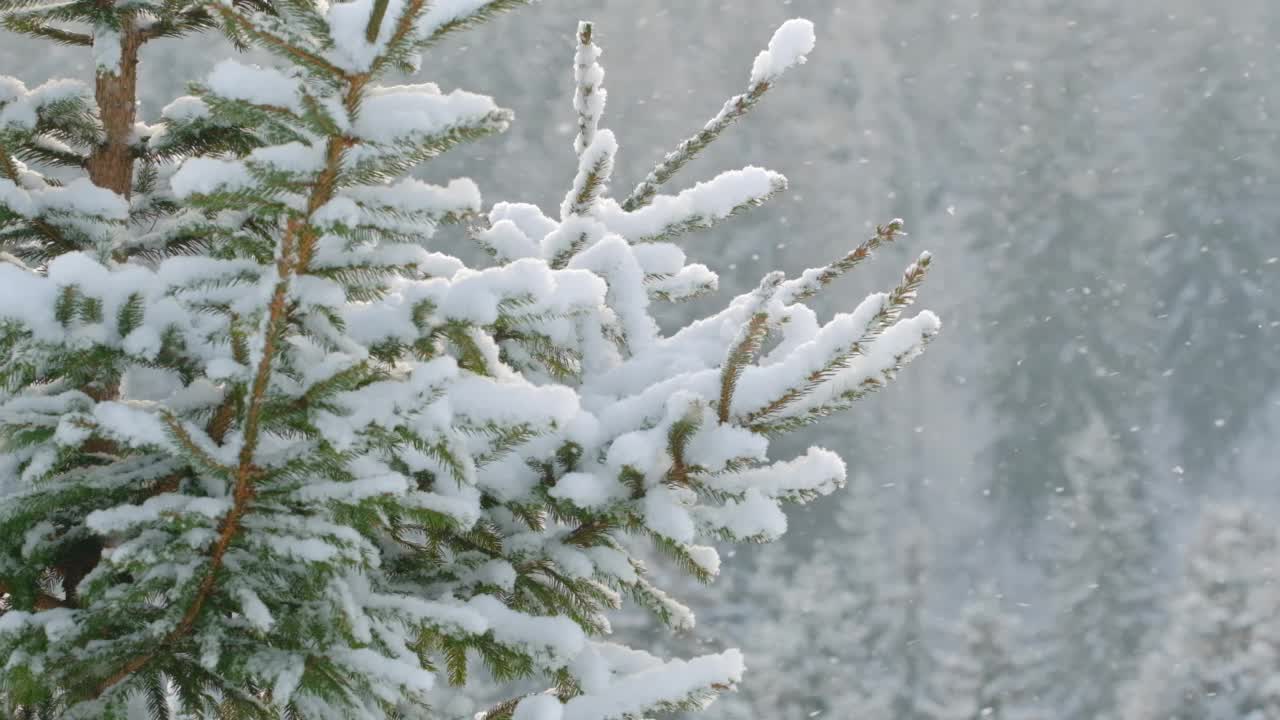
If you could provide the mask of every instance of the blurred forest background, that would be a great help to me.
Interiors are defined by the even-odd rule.
[[[700,158],[688,179],[751,163],[779,170],[792,180],[788,193],[686,251],[722,275],[719,295],[678,310],[689,318],[752,288],[769,268],[795,273],[846,253],[883,221],[902,216],[911,234],[825,302],[831,313],[890,283],[920,249],[938,258],[921,302],[944,317],[945,332],[896,385],[804,440],[841,451],[855,479],[839,500],[796,511],[785,543],[741,550],[714,587],[688,588],[700,625],[692,637],[655,637],[668,650],[690,653],[701,647],[742,646],[752,669],[742,691],[713,707],[707,718],[791,720],[806,718],[1280,718],[1280,566],[1276,566],[1276,501],[1280,496],[1280,142],[1280,4],[1270,0],[1130,2],[1107,0],[547,0],[453,39],[426,59],[419,79],[490,94],[518,115],[513,131],[429,165],[426,177],[470,175],[492,200],[525,200],[554,208],[574,171],[571,50],[577,19],[595,19],[610,93],[604,124],[619,133],[619,187],[628,187],[745,85],[751,60],[781,21],[799,15],[817,23],[820,44],[809,65],[789,74],[754,113]],[[148,119],[231,49],[214,37],[156,44],[143,59],[143,117]],[[0,34],[0,68],[30,83],[56,76],[91,77],[88,53]],[[639,619],[618,632],[649,632]]]

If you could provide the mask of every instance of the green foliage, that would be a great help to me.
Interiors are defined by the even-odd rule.
[[[96,102],[71,94],[38,107],[38,123],[0,136],[0,172],[41,192],[62,187],[20,163],[85,169],[96,183],[111,173],[112,189],[77,210],[0,207],[0,241],[21,260],[4,272],[48,296],[49,328],[18,314],[0,324],[0,456],[21,487],[0,508],[0,580],[11,612],[0,625],[0,654],[41,665],[44,674],[9,671],[0,690],[11,715],[122,718],[135,700],[155,719],[339,717],[402,718],[431,704],[434,672],[469,698],[482,680],[542,682],[559,702],[600,692],[580,661],[618,682],[641,683],[660,660],[604,645],[609,615],[628,595],[674,630],[689,630],[693,614],[652,582],[632,544],[645,541],[678,570],[704,583],[715,579],[720,557],[704,542],[774,539],[785,524],[777,504],[810,500],[842,484],[843,464],[815,454],[821,476],[743,486],[738,474],[772,471],[760,435],[793,420],[785,402],[745,423],[730,408],[773,333],[787,330],[774,314],[785,277],[768,275],[744,316],[736,303],[706,324],[736,339],[702,358],[707,342],[691,344],[688,358],[664,359],[647,297],[681,301],[715,286],[710,271],[683,263],[669,274],[674,247],[633,247],[715,225],[712,208],[676,214],[652,237],[624,238],[605,223],[613,155],[583,156],[562,219],[580,224],[555,252],[478,270],[425,248],[443,225],[485,225],[474,188],[389,182],[455,146],[505,130],[512,116],[483,97],[377,83],[447,34],[523,3],[493,0],[439,21],[430,2],[317,5],[302,0],[272,4],[16,5],[0,9],[38,38],[79,43],[40,23],[86,22],[121,33],[125,56],[150,39],[220,26],[233,42],[272,53],[289,72],[224,66],[262,80],[252,93],[216,75],[170,108],[162,125],[121,139],[121,73],[102,68]],[[620,712],[627,717],[699,709],[738,680],[741,659],[725,654],[710,677]],[[705,366],[688,374],[712,388],[709,397],[683,388],[663,398],[608,387],[641,365],[644,374],[687,361]],[[655,171],[636,208],[768,89],[759,82]],[[860,343],[869,344],[900,317],[924,275],[926,257],[887,298]],[[806,393],[831,380],[865,348],[855,344],[801,388]],[[722,519],[750,501],[772,512],[759,527]],[[728,216],[759,204],[785,188],[779,175],[766,192],[743,200]],[[397,94],[401,116],[371,118],[375,102]],[[646,405],[622,419],[609,417],[611,403]],[[351,11],[372,12],[350,28],[330,29]],[[500,698],[489,717],[512,716],[517,705]],[[381,43],[368,55],[341,31]],[[444,121],[417,108],[439,102]]]

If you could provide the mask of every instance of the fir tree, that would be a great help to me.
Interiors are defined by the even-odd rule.
[[[1254,150],[1275,143],[1277,135],[1265,96],[1252,89],[1250,52],[1268,32],[1227,43],[1193,32],[1197,25],[1184,23],[1165,35],[1166,57],[1160,68],[1167,77],[1185,77],[1188,83],[1163,90],[1170,128],[1158,156],[1168,181],[1152,191],[1148,201],[1162,223],[1146,249],[1150,271],[1157,271],[1157,306],[1162,324],[1160,369],[1168,389],[1164,411],[1175,419],[1174,447],[1191,478],[1203,483],[1218,472],[1233,477],[1231,450],[1265,412],[1280,375],[1280,356],[1264,349],[1276,347],[1280,326],[1274,304],[1264,300],[1280,291],[1275,230],[1280,218],[1272,198],[1277,188],[1272,157]],[[1252,29],[1277,23],[1274,7],[1254,9],[1225,6],[1221,22]]]
[[[928,561],[927,535],[922,526],[909,526],[902,530],[897,549],[898,559],[894,567],[895,575],[890,577],[883,588],[873,616],[870,641],[871,662],[868,674],[873,693],[871,705],[866,712],[873,717],[890,717],[903,720],[927,720],[928,684],[934,665],[928,641],[927,589]]]
[[[986,379],[990,404],[1005,419],[990,449],[997,498],[1004,506],[1006,524],[1023,531],[1047,510],[1048,499],[1069,483],[1070,443],[1100,416],[1115,433],[1145,424],[1155,357],[1146,343],[1152,323],[1144,288],[1135,279],[1148,276],[1140,264],[1143,224],[1130,208],[1139,205],[1142,185],[1125,174],[1104,172],[1130,163],[1125,146],[1111,141],[1110,117],[1090,110],[1117,92],[1133,93],[1100,70],[1110,62],[1127,61],[1134,38],[1118,20],[1120,6],[1104,0],[1033,0],[1010,9],[997,0],[983,0],[979,16],[989,54],[983,62],[1003,79],[978,100],[974,120],[959,124],[965,133],[996,135],[967,142],[968,147],[999,148],[999,163],[976,157],[974,184],[993,205],[962,197],[961,205],[972,210],[974,250],[991,259],[986,271],[1002,278],[1001,292],[982,308],[983,321],[994,345],[1009,350],[992,354]],[[1139,433],[1117,436],[1114,472],[1146,472]],[[1082,251],[1080,238],[1107,237]],[[1063,59],[1082,56],[1092,60],[1086,67]],[[1061,32],[1062,17],[1072,17],[1071,32]]]
[[[0,580],[6,593],[0,625],[0,700],[15,718],[120,718],[140,707],[153,717],[392,718],[420,716],[592,720],[700,708],[743,676],[737,650],[672,662],[608,641],[608,614],[628,597],[676,629],[692,625],[692,612],[650,581],[629,540],[645,538],[693,577],[710,581],[720,566],[712,541],[772,541],[787,529],[782,504],[814,500],[844,484],[845,463],[818,447],[790,460],[770,460],[769,441],[843,410],[892,379],[939,329],[931,312],[904,319],[931,262],[924,254],[897,286],[824,323],[804,304],[864,259],[869,247],[789,280],[775,272],[722,311],[664,337],[650,308],[713,291],[717,277],[670,241],[759,205],[786,188],[783,176],[755,167],[728,172],[673,195],[662,191],[682,167],[749,110],[813,48],[812,24],[789,20],[754,61],[749,85],[620,201],[608,196],[618,143],[600,124],[606,99],[593,26],[581,25],[574,65],[578,168],[555,218],[530,205],[500,201],[486,212],[470,180],[431,185],[404,175],[455,146],[506,129],[512,117],[487,97],[427,84],[389,84],[443,37],[522,3],[518,0],[355,0],[349,3],[41,5],[0,4],[11,29],[93,48],[101,69],[93,98],[74,84],[0,85],[0,227],[8,261],[0,266]],[[225,60],[149,127],[132,118],[137,49],[146,38],[217,26],[236,42],[274,55],[274,68]],[[463,225],[492,261],[476,268],[436,249],[449,225]],[[38,173],[49,165],[88,175],[63,183]],[[64,20],[93,23],[92,37],[58,29]],[[894,220],[869,242],[892,240],[902,229]]]
[[[1125,700],[1121,717],[1134,720],[1189,720],[1205,718],[1252,720],[1280,717],[1280,586],[1276,563],[1277,539],[1273,523],[1242,507],[1218,506],[1206,510],[1195,543],[1188,551],[1185,588],[1174,604],[1170,626],[1161,646],[1146,658],[1142,671]]]
[[[1160,578],[1152,562],[1156,540],[1153,519],[1141,501],[1135,474],[1116,473],[1116,444],[1100,419],[1074,439],[1074,450],[1067,463],[1070,481],[1053,503],[1048,597],[1052,608],[1051,624],[1036,653],[1034,688],[1054,717],[1081,719],[1103,718],[1116,709],[1116,691],[1134,675],[1141,652],[1148,647],[1150,632],[1160,616],[1159,596]]]
[[[959,622],[948,628],[952,647],[951,651],[934,651],[935,669],[930,681],[928,716],[934,720],[1027,720],[1035,716],[1031,697],[1024,684],[1019,631],[1019,627],[1007,610],[1002,607],[1000,595],[993,587],[984,587],[962,612]]]

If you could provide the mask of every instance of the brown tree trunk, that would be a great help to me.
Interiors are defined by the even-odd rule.
[[[121,31],[121,55],[118,72],[114,74],[99,69],[96,80],[95,95],[105,133],[104,142],[91,153],[86,165],[91,181],[100,187],[111,190],[127,198],[131,192],[133,176],[133,159],[130,143],[136,118],[136,96],[139,49],[143,40],[142,32],[136,28],[133,21],[129,19],[124,21]]]

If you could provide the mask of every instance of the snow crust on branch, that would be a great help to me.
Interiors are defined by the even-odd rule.
[[[751,71],[751,80],[753,84],[771,81],[796,65],[806,63],[807,55],[813,51],[816,41],[814,26],[812,22],[804,19],[790,19],[780,26],[771,39],[766,50],[757,55]]]

